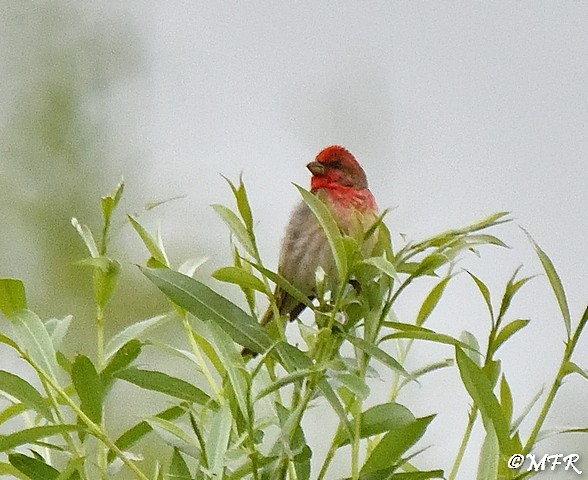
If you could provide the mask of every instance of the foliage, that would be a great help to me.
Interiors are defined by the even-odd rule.
[[[574,326],[562,284],[548,255],[531,239],[559,305],[568,336],[560,368],[526,439],[519,430],[521,418],[514,419],[511,390],[496,352],[529,322],[525,319],[509,319],[508,312],[514,297],[530,278],[512,274],[499,304],[493,305],[487,285],[473,273],[468,272],[489,312],[490,330],[484,343],[467,333],[459,339],[423,326],[456,274],[456,263],[465,255],[485,245],[504,246],[503,241],[485,231],[509,220],[506,213],[499,213],[463,228],[448,231],[419,242],[410,242],[394,252],[383,214],[361,239],[348,237],[339,231],[325,205],[307,191],[298,188],[327,235],[338,269],[338,289],[328,292],[325,276],[317,272],[317,298],[313,303],[278,274],[264,267],[255,236],[253,217],[242,180],[238,185],[228,182],[236,200],[237,211],[218,205],[213,206],[234,235],[233,265],[222,267],[212,275],[217,279],[241,287],[248,311],[191,276],[195,268],[173,268],[160,237],[155,238],[133,217],[127,217],[151,255],[141,271],[170,301],[170,312],[134,323],[104,343],[105,309],[117,284],[121,266],[108,252],[110,224],[123,192],[122,183],[101,201],[103,224],[98,241],[87,226],[72,220],[90,255],[77,263],[92,268],[96,314],[97,358],[92,359],[82,353],[68,359],[60,347],[72,317],[44,322],[28,308],[23,283],[14,279],[0,279],[0,309],[12,326],[12,337],[0,335],[0,342],[13,349],[35,370],[39,387],[13,373],[0,369],[0,389],[7,403],[0,412],[0,426],[15,417],[23,417],[26,427],[0,437],[0,473],[23,479],[65,479],[111,478],[126,472],[139,479],[287,479],[329,478],[329,469],[339,449],[348,449],[350,462],[349,478],[362,480],[456,478],[474,424],[480,416],[487,436],[480,448],[479,479],[512,479],[530,476],[506,467],[512,453],[529,453],[536,444],[563,379],[572,374],[588,375],[571,358],[588,319],[588,309]],[[396,400],[404,387],[424,375],[455,364],[471,401],[468,423],[451,472],[418,469],[419,446],[436,413],[418,417]],[[117,438],[112,438],[105,409],[115,383],[125,382],[166,397],[170,406],[138,422]],[[284,332],[284,319],[267,329],[259,325],[258,299],[265,296],[273,308],[272,282],[308,304],[315,320],[311,326],[298,322],[305,346],[290,344]],[[309,408],[318,404],[328,405],[340,421],[319,471],[310,470],[313,451],[302,421]],[[158,355],[181,357],[199,374],[197,385],[163,371],[140,368],[139,361],[147,348],[158,348]],[[439,279],[424,298],[413,323],[399,322],[393,308],[399,297],[425,276]],[[437,360],[408,372],[403,363],[415,340],[451,345],[456,360]],[[374,361],[389,369],[391,378],[389,400],[378,405],[370,401],[369,378],[374,375]],[[167,322],[177,322],[183,329],[187,349],[145,340],[151,330]],[[147,435],[158,435],[163,445],[154,472],[146,472],[136,451],[139,441]],[[377,236],[376,256],[363,258],[360,244],[371,236]],[[240,354],[242,347],[259,354],[254,358]]]

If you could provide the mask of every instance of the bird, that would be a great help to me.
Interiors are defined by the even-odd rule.
[[[369,188],[365,172],[352,153],[341,145],[331,145],[320,151],[314,160],[305,166],[311,172],[310,191],[325,203],[343,234],[352,235],[363,234],[377,219],[378,209],[375,199]],[[332,289],[336,285],[337,273],[336,264],[327,238],[317,219],[307,204],[301,200],[293,210],[282,241],[278,264],[278,273],[312,300],[315,296],[316,280],[316,271],[320,266],[324,271]],[[280,316],[287,316],[289,321],[295,320],[305,308],[305,304],[301,303],[277,285],[274,293],[275,305]],[[274,319],[275,309],[270,305],[260,321],[261,325],[266,325]],[[366,241],[364,245],[364,254],[369,254],[374,242]]]

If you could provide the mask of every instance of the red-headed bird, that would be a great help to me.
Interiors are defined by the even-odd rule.
[[[310,190],[326,204],[342,232],[346,234],[363,233],[373,224],[377,217],[377,205],[368,185],[366,174],[353,155],[344,147],[335,145],[323,149],[307,167],[312,174]],[[330,246],[322,228],[307,204],[301,201],[295,208],[290,218],[281,247],[279,259],[278,272],[295,287],[313,299],[316,285],[316,271],[319,266],[325,271],[332,287],[337,278],[337,270]],[[274,294],[277,307],[280,315],[287,315],[290,321],[294,320],[306,306],[299,302],[278,286]],[[270,305],[261,321],[262,326],[273,320],[274,312]],[[363,253],[369,254],[374,242],[369,242]]]

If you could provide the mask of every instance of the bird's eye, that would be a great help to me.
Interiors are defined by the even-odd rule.
[[[333,168],[337,168],[337,169],[341,168],[342,165],[340,160],[336,160],[332,162],[331,161],[330,166]]]

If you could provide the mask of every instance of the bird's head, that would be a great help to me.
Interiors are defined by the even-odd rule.
[[[348,150],[341,146],[334,145],[324,149],[317,155],[316,159],[308,164],[307,167],[312,174],[311,183],[311,190],[333,186],[344,186],[359,189],[364,189],[368,188],[367,179],[364,171],[355,158]]]

